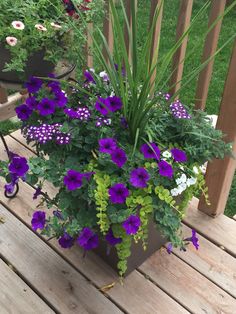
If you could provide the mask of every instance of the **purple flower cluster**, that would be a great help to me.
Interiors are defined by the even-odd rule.
[[[106,98],[98,97],[98,98],[95,104],[95,109],[100,112],[100,114],[104,115],[105,116],[109,114],[111,112],[115,112],[121,109],[123,105],[121,100],[119,97],[115,96],[111,96]]]
[[[26,84],[25,82],[25,86],[30,94],[34,94],[38,92],[41,88],[43,84],[43,81],[35,77],[31,77],[29,81]]]
[[[65,145],[69,143],[71,139],[71,134],[69,133],[64,133],[60,131],[61,126],[63,125],[57,123],[55,124],[43,124],[39,126],[30,126],[26,131],[26,135],[29,140],[36,141],[40,143],[41,144],[45,144],[50,141],[54,141],[58,144],[61,145]]]
[[[68,190],[71,191],[75,190],[82,187],[83,181],[84,178],[88,180],[90,180],[91,177],[94,173],[95,172],[81,173],[72,169],[67,171],[67,175],[64,178],[64,183]]]
[[[78,119],[82,121],[86,121],[90,118],[91,114],[88,108],[86,107],[80,107],[76,109],[78,110],[71,109],[73,108],[68,108],[64,109],[64,112],[69,118],[74,119]]]
[[[90,228],[86,227],[81,231],[81,232],[78,238],[77,239],[77,243],[85,250],[90,250],[96,248],[98,245],[99,244],[98,237]]]
[[[37,211],[35,212],[34,212],[31,222],[32,229],[35,231],[37,231],[37,229],[42,229],[40,230],[44,229],[46,222],[46,215],[44,211]]]
[[[175,102],[170,105],[170,108],[172,113],[175,118],[184,119],[190,119],[191,117],[188,113],[184,106],[183,105],[179,100],[176,100]]]
[[[111,125],[111,119],[107,119],[100,117],[98,117],[96,122],[96,126],[99,127],[103,126],[104,125]]]
[[[107,153],[111,155],[111,158],[114,163],[120,168],[126,163],[127,159],[127,157],[125,151],[117,146],[116,141],[112,138],[104,138],[99,140],[99,151],[103,153]]]
[[[11,154],[11,159],[8,168],[10,174],[11,182],[7,184],[4,186],[5,190],[8,194],[12,194],[17,183],[18,183],[20,177],[23,180],[25,180],[26,174],[28,172],[29,168],[26,158],[22,157],[19,156],[15,154]]]

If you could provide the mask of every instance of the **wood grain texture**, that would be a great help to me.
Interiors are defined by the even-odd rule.
[[[202,196],[200,200],[199,209],[210,215],[215,216],[224,212],[232,183],[236,167],[236,159],[226,157],[222,160],[216,159],[208,163],[206,174],[206,184],[208,188],[209,197],[211,204],[209,207]],[[236,39],[235,41],[233,52],[225,85],[220,108],[220,113],[217,120],[216,129],[220,129],[226,135],[224,140],[229,143],[233,143],[233,151],[236,155],[236,83]]]
[[[213,69],[214,59],[212,59],[204,68],[199,74],[197,86],[195,100],[196,98],[195,105],[196,109],[200,109],[204,110],[206,105],[207,97]],[[203,63],[208,60],[212,56],[213,56],[216,51],[220,32],[221,29],[222,19],[219,20],[216,24],[207,35],[205,41],[202,58],[201,62]],[[209,18],[208,29],[215,21],[224,11],[226,0],[212,0],[211,8]]]
[[[105,3],[105,15],[103,27],[103,33],[105,38],[106,38],[109,49],[109,51],[111,54],[113,53],[114,43],[112,25],[112,19],[110,5],[108,0]],[[106,60],[106,62],[109,62],[108,54],[106,49],[104,46],[103,50],[103,54]]]
[[[3,104],[7,102],[8,100],[8,94],[6,88],[5,88],[0,85],[0,104]]]
[[[40,314],[44,313],[48,314],[56,313],[45,304],[43,300],[39,298],[37,294],[32,290],[29,287],[23,280],[0,259],[0,314],[16,314],[33,314],[31,313]]]
[[[15,110],[16,104],[24,97],[19,93],[15,93],[17,94],[10,95],[8,98],[7,102],[4,102],[6,103],[0,105],[0,121],[3,121],[15,116],[16,115]]]
[[[54,308],[61,313],[89,313],[105,313],[109,314],[114,313],[121,313],[121,311],[72,267],[67,263],[53,250],[36,235],[32,232],[6,209],[0,204],[0,215],[5,219],[5,223],[1,225],[0,232],[0,254],[4,256],[23,277],[35,287]]]
[[[208,313],[211,314],[215,314],[219,313],[230,314],[234,313],[236,308],[236,300],[188,265],[172,254],[173,255],[169,255],[164,248],[164,250],[158,251],[139,267],[140,271],[148,275],[159,287],[165,291],[181,304],[187,308],[191,313],[204,314]],[[186,254],[183,251],[182,254]]]
[[[98,287],[99,287],[116,282],[115,287],[108,291],[107,295],[121,307],[125,309],[130,313],[140,314],[159,313],[188,313],[180,305],[173,300],[160,289],[144,278],[136,271],[126,278],[124,282],[124,286],[120,285],[118,277],[112,269],[97,256],[91,252],[88,253],[86,259],[83,259],[83,251],[76,246],[69,250],[62,250],[55,239],[50,241],[50,243],[54,249],[62,255],[77,269],[93,282]],[[32,214],[40,200],[32,200],[33,190],[31,187],[23,183],[20,184],[20,191],[17,198],[10,200],[5,198],[2,191],[4,183],[2,179],[0,179],[0,201],[7,207],[12,209],[17,216],[27,224],[30,225],[31,218]],[[22,146],[21,155],[27,157],[33,153],[27,150]],[[19,143],[15,142],[11,138],[11,147],[16,149],[18,151],[20,150]],[[49,194],[54,192],[48,186],[47,191]],[[0,159],[1,157],[1,143],[0,145]],[[144,302],[144,298],[148,300],[148,303]],[[130,295],[129,299],[126,295]]]
[[[171,88],[170,89],[170,94],[173,95],[178,91],[181,85],[181,81],[184,67],[184,62],[186,51],[188,39],[188,36],[185,36],[176,52],[173,57],[173,63],[172,67],[173,73],[171,77],[170,84]],[[178,42],[183,34],[186,32],[189,27],[192,12],[193,0],[182,0],[180,4],[179,14],[178,18],[176,34],[176,42]],[[178,95],[176,95],[177,99]]]
[[[188,246],[187,250],[184,254],[178,249],[173,250],[174,254],[176,255],[188,264],[220,287],[224,290],[231,295],[236,298],[236,259],[223,250],[212,243],[200,235],[198,235],[200,247],[198,251],[191,245]],[[191,235],[191,229],[183,224],[183,235],[185,239]],[[236,222],[235,225],[236,228]]]
[[[194,198],[187,210],[187,215],[184,219],[184,223],[193,228],[201,234],[212,242],[220,246],[224,247],[226,251],[227,251],[235,257],[236,257],[236,221],[222,214],[215,218],[213,218],[202,212],[197,209],[198,205],[198,200]]]

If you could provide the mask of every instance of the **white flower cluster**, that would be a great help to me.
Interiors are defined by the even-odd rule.
[[[172,196],[176,196],[179,195],[189,187],[192,185],[195,185],[197,181],[198,180],[194,177],[186,178],[188,177],[184,174],[183,173],[180,177],[175,180],[177,185],[177,188],[175,188],[170,191]],[[196,170],[198,170],[197,167]],[[194,169],[193,171],[195,172]]]

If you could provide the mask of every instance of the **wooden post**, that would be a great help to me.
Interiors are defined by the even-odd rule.
[[[196,109],[200,109],[204,110],[206,103],[208,92],[213,70],[214,60],[212,59],[200,73],[199,76],[197,86],[195,100],[196,98],[195,105]],[[204,62],[216,52],[217,46],[219,36],[222,22],[221,18],[208,34],[206,37],[205,42],[202,59],[202,63]],[[224,11],[226,0],[212,0],[211,11],[210,10],[209,22],[208,27],[210,27],[220,14],[221,15]]]
[[[129,26],[132,33],[132,23],[131,6],[131,1],[135,1],[136,12],[137,10],[137,0],[126,0],[126,5],[125,3],[127,17],[128,19]],[[130,40],[129,33],[126,24],[125,25],[125,41],[127,52],[129,57],[129,61],[133,60],[132,59],[132,53],[131,44],[132,44]]]
[[[8,94],[6,89],[0,85],[0,104],[3,104],[7,102],[8,100]]]
[[[173,66],[172,64],[173,73],[170,80],[170,94],[173,95],[178,91],[181,85],[182,73],[183,75],[184,62],[186,51],[188,39],[187,35],[183,40],[180,46],[174,55],[173,60]],[[176,34],[176,43],[188,28],[190,24],[190,21],[192,12],[193,0],[181,0],[178,19]]]
[[[103,28],[103,32],[108,44],[109,49],[112,54],[113,51],[114,41],[113,37],[112,24],[111,10],[110,9],[109,0],[106,0],[105,3],[105,15]],[[105,46],[103,49],[103,54],[107,62],[109,61],[108,55]]]
[[[216,216],[224,212],[236,166],[236,160],[232,158],[227,157],[223,160],[214,160],[213,162],[209,162],[206,174],[206,183],[209,189],[209,197],[211,204],[210,206],[207,205],[203,197],[201,197],[198,209],[212,216]],[[233,151],[236,156],[236,42],[235,40],[234,48],[231,60],[223,94],[220,111],[216,128],[221,129],[226,136],[226,142],[233,142]]]
[[[163,11],[163,2],[160,0],[151,0],[150,20],[150,27],[151,27],[155,12],[156,8],[159,10],[159,16],[158,16],[156,25],[154,30],[152,46],[151,55],[152,65],[156,64],[158,58],[158,54],[160,37],[161,27]],[[150,84],[151,82],[152,88],[152,94],[153,94],[155,87],[154,83],[156,78],[156,67],[151,77]]]
[[[90,34],[91,33],[93,32],[93,24],[91,23],[88,24],[87,41],[86,49],[87,51],[86,50],[87,62],[87,66],[88,68],[92,68],[93,66],[93,57],[91,51],[91,50],[93,43],[92,38]]]

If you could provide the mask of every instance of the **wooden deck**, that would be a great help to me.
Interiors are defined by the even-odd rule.
[[[196,210],[197,199],[193,201],[189,208],[187,217],[183,223],[184,232],[188,235],[192,226],[200,233],[200,248],[197,252],[191,245],[186,253],[175,250],[171,256],[167,254],[165,248],[158,251],[141,266],[127,277],[122,286],[115,273],[98,257],[91,252],[83,259],[81,250],[77,247],[67,250],[62,250],[55,240],[47,241],[31,230],[30,225],[31,216],[39,201],[32,201],[33,189],[28,185],[21,182],[19,195],[14,199],[8,201],[3,194],[3,179],[0,183],[0,309],[0,314],[10,313],[14,314],[75,313],[81,314],[85,313],[114,314],[119,313],[150,314],[189,313],[218,314],[223,313],[232,314],[236,313],[236,221],[222,215],[214,219]],[[5,138],[11,150],[23,156],[29,157],[35,153],[27,146],[18,131]],[[0,143],[0,159],[7,158],[3,148]],[[53,189],[49,184],[46,189],[50,193],[54,193]],[[110,289],[103,288],[110,285],[114,286]]]

